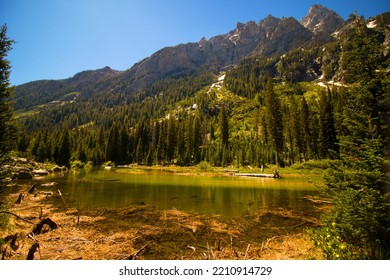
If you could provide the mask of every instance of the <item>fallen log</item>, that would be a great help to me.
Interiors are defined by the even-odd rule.
[[[254,173],[235,173],[235,176],[246,177],[250,177],[267,178],[279,178],[279,175],[277,174],[270,174]]]

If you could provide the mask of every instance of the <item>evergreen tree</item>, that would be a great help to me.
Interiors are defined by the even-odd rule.
[[[111,128],[109,132],[107,141],[106,145],[105,154],[106,161],[119,162],[120,152],[120,140],[118,127],[115,123]]]
[[[194,149],[194,163],[196,164],[200,162],[201,158],[201,152],[200,147],[202,144],[201,122],[199,115],[200,114],[195,114],[193,125],[193,129],[194,141],[193,145]]]
[[[172,162],[175,156],[176,142],[176,135],[177,131],[175,122],[175,117],[171,114],[170,113],[168,120],[166,145],[167,149],[166,156],[167,156],[167,160],[170,164]]]
[[[310,133],[311,135],[310,126],[310,122],[311,122],[310,118],[310,114],[309,107],[304,96],[303,96],[301,100],[301,111],[300,124],[302,136],[302,153],[303,151],[305,161],[308,160],[309,156],[310,144]]]
[[[69,167],[70,167],[71,152],[70,137],[69,133],[69,129],[64,129],[64,131],[62,133],[58,148],[58,153],[57,164],[62,165]]]
[[[386,198],[385,158],[389,153],[389,148],[386,144],[390,137],[383,128],[388,125],[389,98],[383,85],[382,69],[377,59],[378,54],[375,50],[374,41],[369,38],[362,32],[358,32],[349,49],[345,50],[344,56],[345,60],[351,62],[348,66],[353,75],[353,80],[357,83],[350,88],[346,103],[343,108],[341,119],[340,151],[341,163],[329,171],[326,178],[326,182],[329,193],[333,195],[334,206],[331,212],[323,218],[324,227],[318,231],[315,240],[323,249],[326,258],[349,258],[388,259],[390,250],[390,216],[388,210],[390,206]],[[367,61],[374,64],[368,66]],[[366,50],[374,51],[368,54]]]
[[[220,131],[221,143],[224,148],[227,148],[229,144],[229,128],[227,111],[226,110],[225,105],[222,105],[222,107],[219,114],[219,127]]]
[[[291,116],[290,120],[291,126],[291,130],[293,141],[294,146],[296,147],[297,153],[297,157],[299,162],[302,162],[302,155],[304,154],[303,149],[303,136],[301,124],[301,111],[298,105],[294,96],[291,99],[290,103],[291,109]]]
[[[267,134],[272,145],[275,153],[275,163],[279,166],[282,162],[283,158],[282,154],[284,146],[283,125],[283,118],[282,111],[279,99],[274,90],[272,79],[268,79],[266,86],[265,95],[265,119],[267,127]]]
[[[229,157],[229,130],[228,115],[226,111],[225,105],[222,105],[222,107],[219,114],[219,125],[221,142],[221,146],[219,154],[220,154],[220,162],[222,166],[226,166],[230,160]]]
[[[320,105],[319,103],[320,109],[319,117],[320,127],[320,154],[322,158],[334,158],[338,153],[337,134],[335,126],[335,122],[333,113],[333,109],[330,90],[328,88],[328,93],[321,92],[320,95]]]
[[[9,52],[12,48],[12,44],[15,42],[7,37],[7,25],[0,26],[0,167],[7,161],[7,157],[10,150],[14,147],[16,134],[16,130],[15,126],[12,122],[12,108],[10,104],[10,99],[14,91],[14,87],[11,87],[9,80],[11,65],[10,67],[10,62],[6,58]]]

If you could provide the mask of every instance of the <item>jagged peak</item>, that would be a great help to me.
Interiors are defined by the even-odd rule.
[[[265,30],[268,31],[274,29],[278,25],[281,20],[281,19],[275,17],[270,14],[267,17],[260,21],[258,25],[259,25],[260,28]]]
[[[312,6],[309,10],[308,14],[301,20],[301,24],[306,28],[310,30],[315,33],[325,32],[333,32],[337,29],[340,28],[344,21],[336,12],[330,9],[318,4]]]

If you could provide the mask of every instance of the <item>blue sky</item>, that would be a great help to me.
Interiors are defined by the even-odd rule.
[[[213,36],[226,33],[235,28],[237,22],[259,21],[270,14],[276,17],[294,17],[299,20],[306,15],[310,7],[315,4],[320,4],[336,11],[345,19],[356,11],[367,18],[390,10],[390,0],[330,0],[326,1],[256,0],[227,0],[221,1],[203,0],[57,0],[0,0],[0,25],[8,24],[8,36],[16,41],[8,57],[12,65],[11,84],[16,85],[31,81],[43,79],[61,79],[68,78],[81,71],[101,68],[107,66],[119,70],[126,70],[135,63],[164,47],[190,42],[198,42],[203,36],[208,39]]]

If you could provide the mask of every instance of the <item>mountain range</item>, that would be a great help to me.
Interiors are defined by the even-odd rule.
[[[61,80],[42,80],[27,83],[16,87],[14,98],[14,106],[16,110],[25,109],[52,102],[70,101],[105,94],[133,95],[141,92],[154,83],[167,78],[177,78],[194,75],[204,72],[218,73],[237,64],[245,58],[254,56],[273,57],[280,57],[293,50],[313,46],[317,46],[337,40],[339,34],[346,31],[355,18],[352,14],[348,20],[342,19],[336,12],[320,5],[314,5],[303,19],[299,21],[291,17],[276,18],[271,15],[257,22],[238,23],[235,29],[226,34],[215,36],[209,39],[203,38],[198,42],[188,43],[164,48],[135,64],[126,71],[116,71],[107,66],[101,69],[81,72],[70,78]],[[389,15],[387,13],[367,20],[367,26],[381,34],[383,43],[388,46],[389,38],[388,21]],[[322,71],[318,71],[305,80],[311,80],[321,77]],[[321,64],[317,68],[321,69]]]

